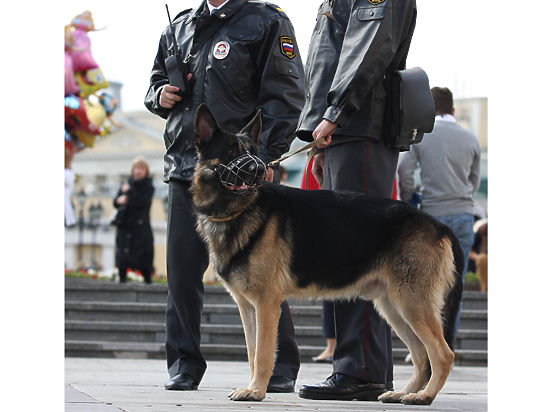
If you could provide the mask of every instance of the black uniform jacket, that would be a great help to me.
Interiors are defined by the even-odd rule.
[[[386,101],[386,92],[384,86],[384,75],[392,70],[405,68],[406,59],[416,20],[416,0],[325,0],[319,9],[316,25],[311,38],[306,66],[306,102],[299,120],[297,134],[302,140],[311,141],[313,131],[323,118],[339,124],[333,135],[361,137],[381,138],[383,130],[383,120]]]
[[[165,66],[165,59],[173,48],[169,25],[162,35],[151,75],[150,87],[145,99],[145,105],[153,113],[167,119],[164,137],[166,148],[164,171],[164,180],[176,179],[191,180],[196,160],[196,152],[193,140],[193,122],[196,109],[202,103],[206,103],[212,111],[221,127],[232,132],[239,132],[254,115],[257,109],[261,109],[263,126],[260,138],[259,157],[266,161],[274,160],[288,150],[304,100],[303,68],[292,25],[285,13],[276,6],[262,1],[250,0],[231,0],[211,15],[203,12],[205,1],[195,11],[187,10],[174,19],[175,34],[185,60],[189,62],[192,75],[191,93],[170,110],[159,106],[160,89],[169,82]]]

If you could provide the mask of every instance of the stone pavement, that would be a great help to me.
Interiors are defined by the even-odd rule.
[[[487,391],[487,368],[458,366],[453,368],[449,379],[431,406],[410,406],[398,404],[384,404],[376,402],[344,401],[319,401],[300,399],[297,393],[287,394],[268,394],[262,402],[236,402],[228,400],[227,395],[233,388],[247,386],[249,371],[248,362],[211,361],[198,391],[182,392],[164,390],[163,383],[167,378],[165,362],[160,360],[65,358],[65,412],[151,412],[196,411],[205,412],[225,410],[232,411],[336,411],[466,411],[470,412],[487,411],[488,396]],[[305,363],[301,367],[297,383],[297,390],[301,385],[319,382],[331,374],[332,365]],[[396,388],[401,388],[412,374],[412,366],[395,366],[394,371]]]

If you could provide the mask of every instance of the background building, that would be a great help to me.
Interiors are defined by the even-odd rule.
[[[480,186],[474,197],[475,201],[487,211],[488,187],[488,102],[486,97],[477,98],[473,98],[455,99],[454,103],[455,107],[455,115],[458,123],[462,126],[471,131],[477,136],[480,141],[481,151],[481,158],[480,167],[481,177]]]

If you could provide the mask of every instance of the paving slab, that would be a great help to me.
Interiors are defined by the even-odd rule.
[[[249,374],[248,362],[220,361],[211,361],[198,391],[164,391],[163,383],[167,378],[165,360],[65,358],[65,412],[121,412],[154,412],[189,411],[211,412],[223,410],[232,411],[340,411],[464,411],[472,412],[487,411],[487,367],[454,367],[446,384],[431,406],[414,406],[358,401],[324,401],[299,399],[297,392],[288,394],[268,394],[262,402],[235,402],[228,399],[227,394],[235,388],[247,385]],[[323,380],[331,374],[332,366],[325,364],[302,364],[297,381],[297,389],[304,384],[311,384]],[[398,389],[405,384],[412,372],[412,365],[394,367],[394,384]]]

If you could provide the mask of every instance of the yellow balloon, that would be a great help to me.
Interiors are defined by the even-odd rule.
[[[98,102],[93,102],[89,100],[85,100],[84,103],[85,108],[88,119],[93,123],[100,129],[106,118],[106,112],[103,106]]]
[[[75,134],[79,140],[81,142],[87,147],[93,147],[95,142],[96,137],[97,136],[80,130],[77,130],[74,132]]]
[[[102,72],[98,66],[97,68],[87,70],[86,72],[75,72],[75,79],[80,89],[80,97],[85,98],[97,91],[108,87],[109,85]]]

